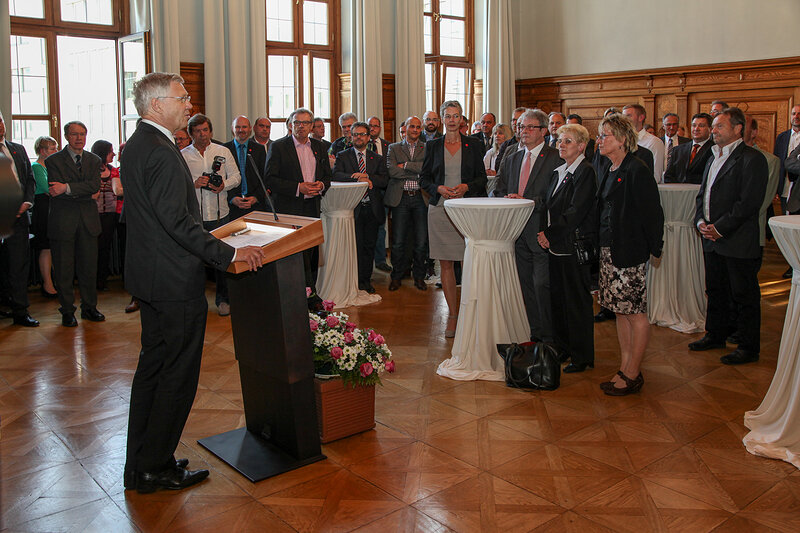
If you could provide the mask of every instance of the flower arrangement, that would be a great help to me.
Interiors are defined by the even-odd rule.
[[[391,360],[392,354],[381,335],[372,330],[358,329],[345,313],[333,312],[334,303],[328,299],[322,302],[323,310],[309,313],[309,324],[313,339],[315,373],[340,376],[345,384],[360,385],[371,385],[380,384],[380,375],[385,371],[392,373],[395,369],[395,363]]]

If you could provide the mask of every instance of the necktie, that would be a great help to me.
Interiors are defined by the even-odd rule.
[[[75,159],[75,163],[78,170],[80,171],[82,167],[81,160],[81,155],[76,155]]]
[[[700,146],[699,144],[694,144],[691,152],[689,164],[691,164],[693,161],[695,157]]]
[[[671,158],[671,154],[673,147],[673,139],[671,136],[668,141],[667,149],[666,164],[665,168],[668,168],[670,163]]]
[[[248,189],[247,191],[246,168],[246,145],[242,144],[237,146],[238,152],[238,156],[240,172],[241,182],[241,193],[243,197],[247,195]]]
[[[357,151],[358,158],[359,173],[366,173],[366,167],[365,162],[363,156],[363,155],[360,151],[358,153]]]
[[[528,182],[532,166],[531,160],[532,158],[532,153],[528,152],[525,157],[520,173],[518,193],[522,197]]]

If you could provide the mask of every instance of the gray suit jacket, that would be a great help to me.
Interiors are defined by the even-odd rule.
[[[794,214],[798,211],[800,211],[800,187],[797,186],[798,181],[793,181],[790,191],[787,203],[787,209],[790,214]],[[800,174],[800,145],[786,157],[784,162],[785,170],[791,174]],[[779,194],[782,191],[778,190]]]
[[[387,163],[389,178],[389,183],[384,196],[384,204],[389,207],[396,207],[401,201],[404,182],[409,179],[418,179],[421,172],[425,154],[425,143],[419,139],[415,146],[413,158],[411,156],[408,142],[404,141],[389,145],[387,156]],[[406,169],[398,168],[398,164],[405,164]]]
[[[81,159],[81,169],[79,170],[68,149],[65,148],[45,159],[49,183],[61,182],[69,185],[71,192],[51,197],[48,224],[48,237],[52,239],[62,239],[74,234],[79,224],[83,224],[91,235],[98,236],[101,231],[100,221],[96,201],[91,197],[100,189],[100,175],[103,163],[99,157],[84,149]]]

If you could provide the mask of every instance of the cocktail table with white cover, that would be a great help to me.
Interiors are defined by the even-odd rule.
[[[325,240],[320,249],[320,257],[317,282],[317,292],[322,299],[334,301],[337,308],[370,304],[381,301],[381,295],[358,291],[358,265],[356,249],[354,216],[353,211],[363,197],[368,187],[367,182],[332,182],[330,189],[324,195],[321,202],[321,216]]]
[[[446,212],[456,227],[467,239],[463,265],[460,309],[451,357],[439,364],[437,374],[457,380],[504,380],[504,364],[497,352],[496,345],[514,342],[527,342],[530,338],[530,329],[525,311],[515,259],[514,245],[532,213],[534,205],[532,200],[497,198],[448,199],[444,204]]]
[[[706,307],[704,263],[701,240],[693,222],[696,206],[695,202],[700,186],[693,184],[658,184],[659,192],[664,215],[664,243],[661,264],[657,267],[650,265],[648,269],[647,297],[648,301],[648,318],[651,323],[685,333],[704,332]]]
[[[751,454],[788,461],[800,469],[800,286],[800,216],[777,216],[769,220],[773,235],[783,255],[793,269],[791,287],[780,344],[777,365],[773,379],[764,399],[758,409],[744,413],[744,424],[751,430],[743,439],[746,448]]]

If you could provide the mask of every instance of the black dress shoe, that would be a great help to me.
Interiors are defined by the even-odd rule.
[[[77,327],[77,321],[73,313],[62,313],[62,326],[69,327]]]
[[[694,351],[704,351],[712,349],[725,348],[725,341],[716,339],[707,334],[704,337],[696,341],[689,343],[688,346],[689,350]]]
[[[186,469],[189,463],[189,459],[185,458],[180,458],[182,459],[176,459],[175,463],[178,468]]]
[[[791,279],[793,276],[793,269],[794,268],[790,267],[782,274],[782,276],[785,279]]]
[[[736,365],[757,362],[759,359],[759,354],[737,348],[731,353],[721,357],[720,360],[723,364],[730,365]]]
[[[737,332],[727,337],[726,342],[730,344],[737,345],[740,343],[740,340]]]
[[[376,291],[374,287],[373,287],[371,283],[367,283],[366,285],[365,283],[365,290],[370,294],[374,294]]]
[[[204,470],[189,471],[176,466],[157,473],[150,473],[142,472],[138,473],[136,484],[136,490],[141,494],[151,493],[161,489],[172,490],[179,490],[198,483],[208,477],[210,471]]]
[[[609,310],[604,308],[600,308],[602,309],[594,316],[594,322],[601,322],[609,320],[616,320],[616,314]]]
[[[95,322],[101,322],[105,320],[105,316],[101,313],[95,308],[85,308],[87,309],[82,309],[81,314],[81,318],[89,320]]]
[[[376,265],[377,269],[387,273],[392,272],[392,267],[385,262]]]
[[[427,286],[424,280],[419,278],[415,279],[414,280],[414,285],[418,290],[425,291],[427,290]]]
[[[124,471],[124,486],[125,490],[135,490],[137,487],[137,483],[138,475],[135,470],[132,471]],[[175,463],[176,467],[180,469],[186,469],[189,463],[189,459],[185,458],[177,459],[176,458]]]
[[[594,363],[571,363],[565,367],[564,366],[563,373],[576,373],[585,371],[587,367],[594,369]]]
[[[48,292],[43,288],[45,287],[41,287],[40,291],[42,296],[49,299],[54,299],[58,297],[58,293],[57,292],[53,293]]]
[[[13,317],[13,324],[28,327],[35,327],[39,326],[39,321],[32,318],[28,313],[22,315],[18,315]]]
[[[397,279],[392,279],[388,287],[389,291],[394,291],[398,290],[401,286],[401,280]]]

